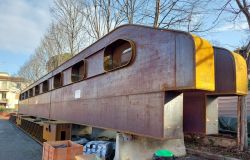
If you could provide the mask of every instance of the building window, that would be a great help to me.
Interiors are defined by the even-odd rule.
[[[49,91],[49,80],[47,80],[43,82],[42,85],[42,92],[44,93]]]
[[[120,39],[119,39],[106,47],[104,51],[104,69],[107,71],[113,70],[127,65],[130,63],[133,58],[135,54],[135,46],[133,42],[131,41]]]
[[[28,97],[33,97],[33,88],[29,90],[28,93]]]
[[[40,92],[40,85],[36,85],[38,86],[35,86],[35,96],[39,94]]]
[[[22,97],[21,97],[23,101],[25,98],[25,93],[22,93]]]
[[[7,96],[6,97],[6,92],[2,92],[2,99],[5,100],[6,100]]]
[[[58,74],[54,76],[54,84],[53,85],[54,89],[61,87],[63,84],[63,74],[62,73],[58,73]]]
[[[7,90],[8,89],[8,85],[7,81],[0,81],[0,89],[3,90]]]
[[[27,99],[28,97],[28,92],[27,90],[24,94],[24,99]]]
[[[21,83],[16,83],[16,88],[21,89]]]
[[[72,82],[76,82],[84,79],[85,75],[85,61],[81,61],[72,66],[71,73],[71,80]]]

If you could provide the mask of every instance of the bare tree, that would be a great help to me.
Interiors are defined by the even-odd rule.
[[[241,0],[236,0],[236,2],[239,8],[238,13],[236,10],[235,14],[238,14],[243,13],[245,16],[248,23],[249,28],[250,30],[250,10],[249,12],[250,8],[250,3],[245,0],[239,1]]]
[[[49,55],[51,56],[59,54],[64,53],[66,49],[65,44],[66,39],[67,35],[64,31],[64,28],[59,24],[52,23],[50,27],[49,28],[47,35],[45,35],[44,40],[42,43],[44,46],[45,48],[47,45],[47,53],[51,54]],[[50,51],[49,49],[50,47]]]
[[[35,56],[37,55],[32,55],[28,61],[22,66],[18,72],[18,74],[20,77],[24,77],[29,83],[31,83],[37,80],[38,79],[43,75],[44,75],[44,72],[41,61],[39,61],[39,59]]]
[[[80,47],[82,47],[83,36],[83,30],[84,22],[85,24],[84,18],[81,13],[82,7],[81,2],[80,4],[78,0],[54,0],[54,4],[55,6],[52,10],[52,14],[53,14],[55,18],[57,23],[60,24],[61,28],[59,29],[66,34],[65,39],[69,52],[72,56],[77,53],[79,52]]]
[[[119,25],[123,20],[122,14],[121,10],[117,7],[115,0],[87,0],[82,3],[83,8],[81,12],[84,17],[86,20],[84,27],[85,32],[88,34],[89,38],[92,42],[99,39],[104,35],[108,33]]]
[[[31,82],[32,82],[38,79],[49,71],[48,68],[48,63],[52,58],[55,59],[56,57],[56,62],[51,69],[53,69],[64,62],[66,60],[68,60],[66,58],[70,58],[70,56],[65,58],[65,49],[66,50],[64,45],[65,41],[65,37],[66,35],[62,31],[60,27],[60,24],[55,25],[57,24],[52,23],[48,29],[48,31],[44,36],[41,41],[38,47],[36,48],[34,53],[29,59],[20,69],[18,73],[18,75],[27,79]]]
[[[157,28],[158,26],[159,21],[158,23],[159,19],[160,13],[160,0],[156,0],[155,2],[156,2],[155,8],[155,12],[154,21],[153,27]]]
[[[153,24],[153,27],[158,28],[158,27],[163,28],[171,28],[184,30],[190,32],[198,32],[205,31],[208,29],[204,29],[202,18],[204,12],[202,10],[204,5],[208,3],[207,1],[194,0],[192,1],[170,0],[156,0],[155,2],[155,6],[154,11],[150,11],[149,11],[147,16],[148,18],[147,22]],[[152,8],[148,9],[152,10]]]
[[[99,0],[99,4],[101,8],[101,11],[104,23],[104,26],[106,29],[105,33],[109,33],[112,29],[116,28],[124,19],[124,17],[122,17],[122,11],[117,8],[116,7],[116,2],[113,0]]]
[[[48,32],[44,36],[40,43],[40,45],[36,48],[35,52],[26,63],[22,66],[18,72],[19,76],[24,77],[32,82],[36,80],[48,72],[48,62],[52,62],[49,60],[53,59],[55,63],[49,68],[53,69],[75,54],[79,52],[79,49],[84,46],[83,41],[84,34],[83,33],[84,18],[80,12],[82,5],[76,0],[54,0],[54,8],[52,8],[52,13],[56,19],[51,24],[48,29]]]
[[[99,0],[89,0],[84,3],[85,8],[82,10],[82,14],[83,14],[87,21],[86,25],[84,27],[87,33],[93,41],[100,39],[105,33],[103,25],[104,24],[102,18],[101,7],[99,4]]]
[[[116,6],[121,12],[122,13],[122,17],[124,17],[123,21],[124,23],[133,24],[143,24],[145,19],[146,15],[148,15],[147,10],[148,10],[147,8],[152,6],[149,6],[150,2],[150,0],[116,0],[117,5]]]
[[[220,20],[221,14],[222,16],[225,11],[229,16],[230,14],[230,17],[228,17],[228,21],[235,23],[239,21],[237,20],[242,18],[242,16],[244,17],[248,24],[248,30],[250,30],[250,2],[246,0],[225,0],[221,7],[218,9],[217,9],[219,12],[217,17],[215,21],[216,21]]]

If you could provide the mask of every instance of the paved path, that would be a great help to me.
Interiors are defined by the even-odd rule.
[[[0,119],[0,160],[41,160],[42,154],[42,146],[40,145],[32,139],[27,135],[17,128],[7,120]]]
[[[42,146],[35,141],[12,124],[7,120],[2,119],[1,115],[0,117],[0,160],[41,160],[42,154]],[[199,160],[203,159],[198,157],[189,155],[187,156],[182,158],[178,158],[178,160]]]

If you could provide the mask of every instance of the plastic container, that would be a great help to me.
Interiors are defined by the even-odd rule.
[[[112,156],[114,150],[113,149],[114,142],[104,141],[91,141],[87,143],[84,147],[84,153],[87,154],[95,154],[99,157],[101,158],[108,159]]]

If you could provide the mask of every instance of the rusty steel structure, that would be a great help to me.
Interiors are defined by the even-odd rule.
[[[175,138],[175,132],[176,128],[169,128],[166,125],[164,106],[172,95],[176,95],[182,92],[193,91],[215,91],[214,64],[214,54],[212,45],[207,41],[201,38],[182,31],[159,29],[136,25],[126,25],[119,27],[84,50],[25,89],[20,96],[19,109],[19,113],[48,119],[68,121],[72,123],[119,131],[127,133],[160,139]],[[174,109],[171,114],[175,114]]]
[[[211,91],[187,92],[184,93],[184,109],[183,113],[184,113],[183,127],[185,133],[198,133],[207,134],[207,125],[210,123],[218,123],[218,117],[208,117],[207,113],[207,109],[211,99],[214,100],[220,96],[235,96],[246,95],[248,94],[248,90],[247,86],[248,82],[247,75],[247,69],[246,62],[243,57],[235,53],[223,48],[215,47],[214,46],[215,68],[215,91]],[[216,112],[211,113],[218,115],[218,106],[212,109]],[[218,102],[215,103],[218,105]]]

